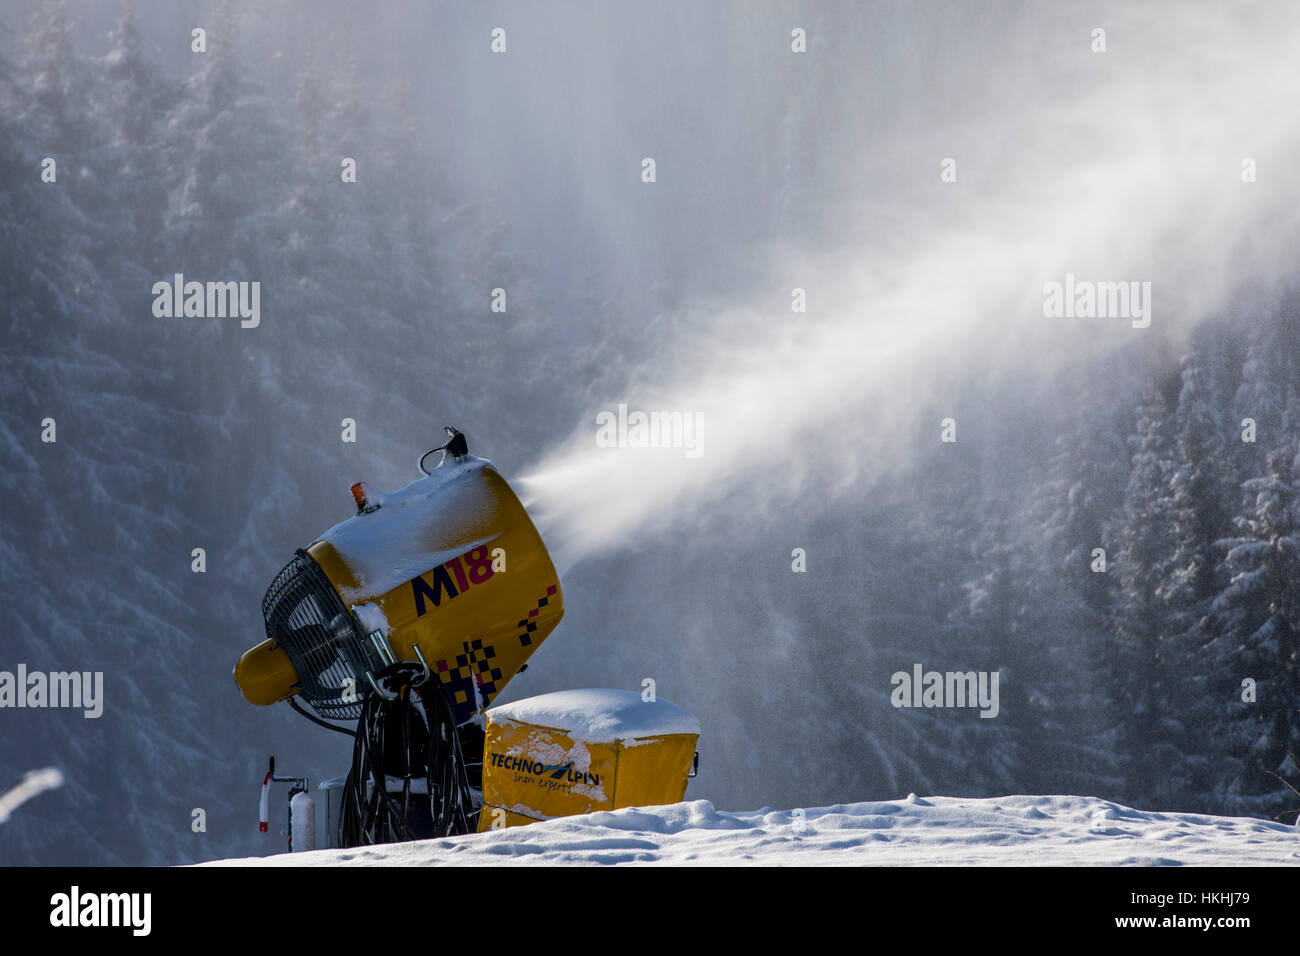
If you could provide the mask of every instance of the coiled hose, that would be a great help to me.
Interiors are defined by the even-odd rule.
[[[477,815],[470,792],[466,763],[452,708],[440,681],[434,676],[417,687],[410,682],[421,672],[409,664],[397,663],[382,671],[376,681],[395,695],[390,699],[375,693],[366,697],[355,735],[352,764],[343,790],[337,846],[352,847],[472,833]]]

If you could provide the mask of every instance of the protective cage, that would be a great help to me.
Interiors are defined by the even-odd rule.
[[[283,648],[299,677],[298,693],[320,716],[335,719],[355,719],[361,716],[363,691],[357,682],[365,673],[379,670],[383,665],[376,654],[370,653],[355,621],[321,568],[305,551],[299,550],[293,560],[278,574],[265,595],[262,606],[267,636],[275,647]],[[344,695],[350,687],[352,692],[345,701]]]

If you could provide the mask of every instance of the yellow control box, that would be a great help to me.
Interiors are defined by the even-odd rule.
[[[612,690],[574,690],[547,694],[488,710],[483,771],[484,805],[478,821],[480,831],[559,817],[627,807],[670,804],[683,800],[700,733],[698,721],[689,713],[662,699],[645,700],[639,692]]]

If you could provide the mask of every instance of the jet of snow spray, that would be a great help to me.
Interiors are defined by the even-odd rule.
[[[960,128],[926,129],[903,141],[838,146],[842,156],[872,156],[873,166],[934,164],[919,188],[859,211],[876,239],[801,261],[786,247],[771,255],[780,280],[807,292],[807,313],[790,312],[789,291],[720,310],[695,309],[673,328],[691,328],[690,339],[672,341],[626,368],[627,391],[598,406],[522,480],[527,504],[535,512],[561,572],[589,555],[617,546],[648,528],[684,527],[702,508],[741,496],[750,514],[788,503],[813,490],[868,486],[905,462],[920,427],[937,437],[954,381],[1015,375],[1049,383],[1054,370],[1149,336],[1176,336],[1225,305],[1247,283],[1269,297],[1288,277],[1300,223],[1295,181],[1286,165],[1300,146],[1300,125],[1283,121],[1300,91],[1295,72],[1277,70],[1300,39],[1297,11],[1248,9],[1193,17],[1124,10],[1108,18],[1111,51],[1073,64],[1067,87],[1027,96],[1023,76],[989,65],[986,115],[967,117]],[[698,449],[652,447],[631,413],[691,416],[703,426]],[[1121,283],[1133,294],[1123,314],[1107,314],[1103,297]],[[941,159],[965,144],[953,182],[941,181]],[[1097,298],[1075,301],[1084,286]]]

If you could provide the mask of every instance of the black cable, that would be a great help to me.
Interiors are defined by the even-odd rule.
[[[339,847],[349,847],[471,833],[476,821],[459,733],[452,706],[440,681],[433,677],[422,687],[412,688],[409,682],[415,672],[411,664],[397,664],[385,669],[377,679],[397,695],[391,700],[375,693],[366,697],[356,729],[352,763],[343,791],[338,836]],[[430,833],[417,826],[416,813],[420,803],[411,792],[412,781],[423,778],[427,782]],[[389,776],[402,777],[401,791],[388,789]]]
[[[332,724],[315,716],[304,709],[297,703],[296,698],[292,697],[287,701],[293,709],[311,721],[325,728],[347,735],[351,737],[355,737],[355,731]]]
[[[409,706],[400,707],[401,729],[401,749],[402,763],[401,767],[402,795],[400,811],[404,829],[409,829],[411,768],[411,722],[413,707]],[[400,694],[403,703],[407,703],[409,688],[403,687]]]
[[[437,448],[431,449],[423,454],[419,459],[417,463],[417,467],[425,476],[429,476],[431,473],[424,468],[424,460],[430,455],[436,452],[445,450],[447,446],[445,445]]]
[[[459,731],[449,699],[439,683],[427,694],[436,713],[430,723],[430,735],[431,743],[429,765],[431,808],[435,836],[445,836],[472,831],[470,818],[473,813]]]

